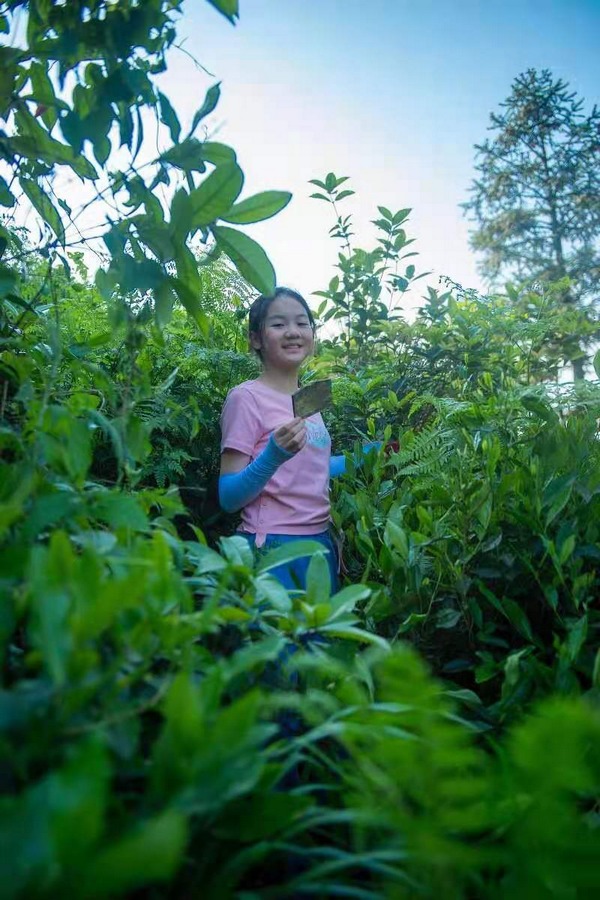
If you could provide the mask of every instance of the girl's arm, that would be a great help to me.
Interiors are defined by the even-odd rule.
[[[294,455],[282,449],[271,435],[267,446],[252,462],[248,462],[249,457],[237,451],[227,450],[223,452],[221,474],[219,478],[219,501],[222,508],[227,512],[232,513],[241,509],[257,497],[280,465]]]
[[[346,469],[346,459],[345,455],[330,456],[330,477],[337,477],[345,473]],[[383,443],[379,441],[365,443],[362,447],[363,456],[374,450],[379,450]],[[362,459],[359,464],[362,462]]]
[[[219,503],[226,512],[232,513],[241,509],[257,497],[280,466],[302,449],[306,442],[306,428],[302,419],[298,418],[281,427],[271,434],[268,443],[261,453],[250,463],[250,456],[239,451],[225,448],[221,457],[221,473],[219,479]]]

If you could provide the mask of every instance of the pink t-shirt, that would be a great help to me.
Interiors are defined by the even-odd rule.
[[[280,466],[257,498],[242,510],[241,531],[257,534],[257,546],[263,544],[266,533],[302,535],[316,534],[327,530],[330,518],[329,487],[329,464],[331,449],[331,441],[321,415],[317,413],[306,419],[308,441],[304,448]],[[229,449],[238,450],[254,459],[262,452],[274,430],[294,418],[290,395],[279,392],[257,380],[244,382],[231,390],[226,398],[221,417],[222,440],[221,450]]]

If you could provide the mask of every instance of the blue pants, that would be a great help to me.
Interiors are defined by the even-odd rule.
[[[264,545],[259,550],[268,550],[294,541],[305,540],[315,541],[323,545],[326,550],[326,558],[329,568],[331,583],[331,592],[335,594],[339,589],[337,551],[329,531],[313,535],[267,534]],[[304,590],[306,586],[306,576],[312,556],[305,556],[288,563],[269,570],[269,574],[275,577],[287,590]],[[240,532],[248,541],[251,546],[255,548],[256,535]]]

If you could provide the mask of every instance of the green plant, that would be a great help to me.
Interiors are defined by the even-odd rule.
[[[343,322],[344,330],[324,345],[343,345],[346,364],[365,364],[370,349],[386,346],[390,327],[399,317],[396,304],[412,283],[423,277],[425,273],[417,275],[414,264],[405,265],[404,260],[417,255],[415,251],[405,252],[415,239],[408,239],[404,227],[411,210],[403,209],[394,213],[382,206],[378,207],[380,217],[373,222],[377,229],[376,246],[370,251],[352,247],[352,216],[342,217],[337,204],[355,192],[347,188],[339,189],[349,178],[329,173],[324,180],[314,179],[310,181],[320,189],[311,196],[331,204],[336,220],[329,233],[331,237],[342,242],[343,248],[338,257],[339,276],[334,276],[327,290],[314,292],[325,299],[316,312],[326,322],[331,320]]]
[[[597,433],[598,387],[590,385],[583,394],[566,392],[550,401],[539,388],[498,390],[484,380],[460,401],[426,396],[418,400],[435,411],[427,427],[415,433],[409,426],[399,430],[399,452],[351,468],[336,492],[333,515],[347,539],[347,563],[353,576],[377,589],[364,614],[371,627],[391,637],[410,634],[441,674],[480,694],[492,719],[510,716],[533,698],[553,690],[568,694],[591,688],[600,625],[595,608],[598,533],[596,528],[600,462]],[[562,418],[553,407],[558,401],[570,413]]]

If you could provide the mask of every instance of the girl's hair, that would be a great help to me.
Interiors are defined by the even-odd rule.
[[[289,297],[296,301],[303,307],[305,311],[314,334],[316,328],[316,324],[312,313],[306,301],[302,295],[292,289],[285,287],[278,287],[272,295],[260,295],[252,304],[249,311],[249,334],[255,333],[259,335],[262,333],[269,308],[274,301],[283,297]],[[257,349],[255,352],[261,357],[261,352]]]

